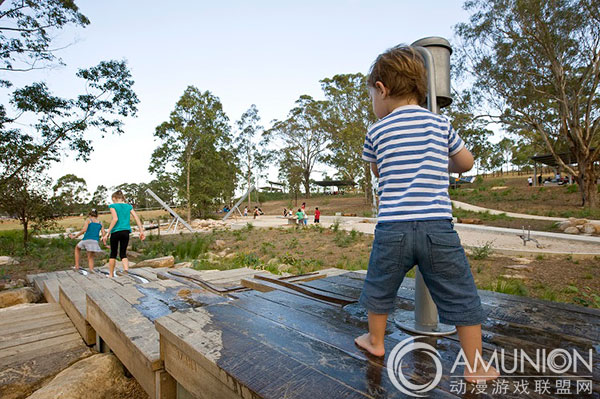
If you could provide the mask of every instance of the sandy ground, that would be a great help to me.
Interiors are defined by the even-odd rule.
[[[464,246],[469,247],[481,247],[488,244],[499,253],[534,257],[538,255],[550,256],[555,255],[565,256],[571,254],[584,256],[600,256],[600,237],[574,236],[563,234],[531,231],[531,236],[541,244],[543,248],[537,248],[535,242],[528,242],[524,247],[523,240],[517,235],[522,234],[520,230],[473,225],[461,224],[456,223],[455,228],[459,235]],[[325,227],[329,227],[336,219],[340,221],[340,228],[347,230],[355,230],[369,234],[374,234],[375,225],[372,219],[356,217],[343,217],[321,216],[321,224]],[[287,225],[287,220],[281,217],[273,216],[262,216],[254,220],[250,217],[246,218],[237,218],[231,222],[232,229],[241,228],[250,223],[257,227],[278,227]],[[308,222],[312,225],[312,216]]]

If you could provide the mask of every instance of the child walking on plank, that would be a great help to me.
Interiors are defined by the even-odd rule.
[[[111,195],[113,203],[109,207],[112,217],[110,225],[107,232],[103,237],[103,242],[106,244],[107,239],[110,234],[109,277],[114,277],[114,270],[116,262],[117,252],[123,264],[124,273],[128,271],[129,264],[127,256],[127,248],[129,241],[129,236],[131,232],[130,219],[133,216],[139,229],[141,241],[145,239],[143,227],[139,218],[132,205],[125,202],[125,198],[120,189]]]
[[[98,214],[96,209],[91,209],[81,231],[76,234],[69,234],[69,237],[73,239],[79,237],[82,233],[84,235],[81,241],[76,245],[74,254],[75,260],[74,270],[79,270],[80,256],[82,248],[86,250],[88,261],[88,267],[91,273],[93,272],[94,266],[94,255],[100,253],[104,253],[104,252],[99,245],[100,235],[105,233],[104,228],[97,218]]]
[[[470,367],[465,368],[464,377],[468,382],[485,381],[497,378],[498,372],[493,368],[475,361],[477,354],[482,355],[481,323],[486,319],[468,262],[452,222],[452,208],[448,193],[449,172],[459,173],[471,170],[474,158],[445,117],[437,115],[419,106],[425,102],[427,93],[426,71],[421,56],[410,46],[397,46],[378,56],[371,68],[367,83],[374,113],[379,119],[367,132],[362,156],[379,180],[379,210],[373,245],[363,289],[359,301],[368,311],[369,332],[355,339],[356,344],[376,357],[385,355],[384,336],[388,314],[393,311],[397,291],[408,271],[417,264],[435,303],[442,323],[456,325],[460,342]]]

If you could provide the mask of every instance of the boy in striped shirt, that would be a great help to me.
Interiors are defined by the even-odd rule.
[[[418,106],[426,101],[427,89],[426,72],[421,56],[409,46],[397,46],[378,56],[369,73],[368,86],[374,112],[379,119],[366,134],[363,157],[379,180],[379,205],[378,220],[367,275],[359,302],[368,310],[369,332],[355,339],[356,344],[376,356],[385,355],[384,338],[388,314],[393,311],[397,291],[406,273],[417,264],[437,306],[441,323],[456,325],[461,345],[468,363],[464,375],[468,382],[485,381],[497,378],[498,372],[481,360],[482,350],[481,324],[485,318],[467,258],[452,224],[452,208],[448,193],[449,172],[460,173],[470,170],[473,165],[473,157],[446,118]]]

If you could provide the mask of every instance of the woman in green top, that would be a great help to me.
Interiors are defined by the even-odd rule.
[[[125,198],[121,190],[117,190],[112,196],[113,203],[109,206],[112,217],[110,225],[107,232],[103,237],[103,241],[105,245],[109,234],[110,234],[109,276],[114,278],[114,270],[116,261],[117,253],[118,252],[122,262],[124,271],[127,272],[129,265],[126,252],[129,241],[129,235],[131,231],[130,221],[130,217],[133,216],[140,232],[140,239],[144,240],[145,236],[142,224],[138,216],[131,205],[125,202]]]

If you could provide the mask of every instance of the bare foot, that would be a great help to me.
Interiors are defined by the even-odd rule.
[[[374,345],[371,341],[370,334],[366,333],[354,339],[356,345],[363,349],[367,351],[371,354],[378,357],[384,356],[385,352],[385,348],[383,344],[379,345]]]
[[[467,369],[469,368],[465,367],[464,374],[464,379],[470,383],[474,383],[493,380],[498,379],[499,373],[493,366],[489,366],[489,369],[486,371],[484,367],[482,366],[471,372]]]

